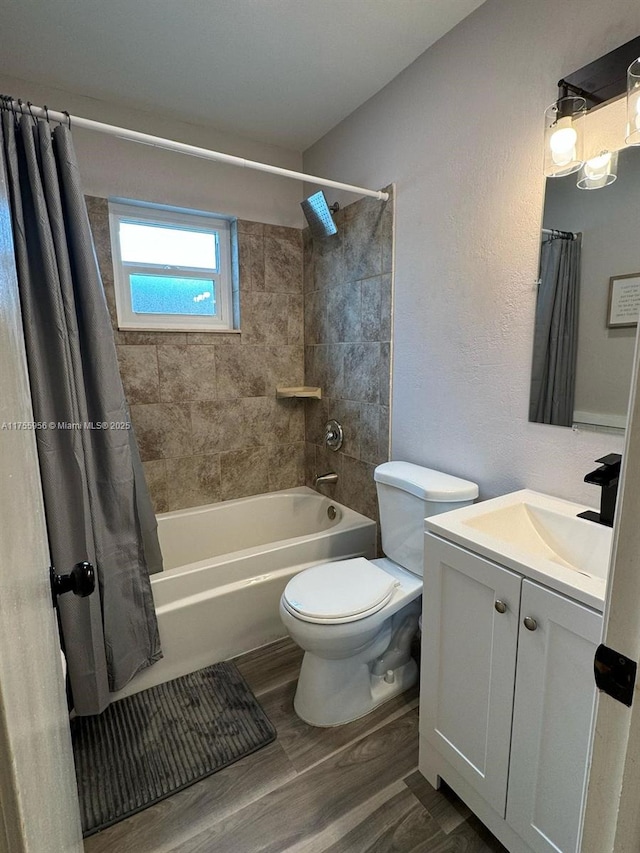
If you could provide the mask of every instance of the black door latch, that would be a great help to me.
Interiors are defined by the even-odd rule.
[[[633,660],[601,643],[596,652],[594,663],[594,671],[596,684],[598,688],[626,706],[631,707],[636,679],[637,663]]]
[[[69,574],[61,575],[57,574],[54,567],[50,567],[50,578],[53,606],[56,607],[57,597],[60,595],[70,591],[80,597],[86,597],[94,591],[95,587],[95,570],[91,563],[85,561],[77,563]]]

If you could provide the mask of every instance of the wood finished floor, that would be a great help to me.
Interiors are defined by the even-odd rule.
[[[292,703],[302,654],[290,640],[282,640],[236,659],[237,664],[278,731],[275,743],[132,817],[85,840],[85,853],[368,853],[507,853],[450,790],[435,791],[417,771],[418,747],[418,691],[410,691],[379,708],[365,718],[335,729],[319,729],[304,724],[294,713]]]

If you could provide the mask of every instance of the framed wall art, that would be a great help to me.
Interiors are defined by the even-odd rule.
[[[633,327],[637,325],[640,312],[640,272],[610,278],[609,299],[607,322],[607,328]]]

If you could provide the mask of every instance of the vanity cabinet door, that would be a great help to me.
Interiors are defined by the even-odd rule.
[[[435,750],[501,815],[505,815],[514,685],[521,576],[427,533],[425,541],[426,560],[424,581],[421,692],[421,733]]]
[[[591,730],[596,694],[593,671],[594,655],[601,636],[603,615],[525,579],[523,583],[518,646],[518,662],[514,710],[507,821],[536,853],[576,853],[590,749]]]

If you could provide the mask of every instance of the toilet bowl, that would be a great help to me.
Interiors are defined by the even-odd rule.
[[[280,616],[290,636],[305,651],[294,701],[295,712],[307,723],[317,726],[335,726],[357,719],[415,684],[418,677],[417,665],[411,656],[411,643],[416,633],[421,609],[424,520],[425,516],[471,504],[479,492],[475,484],[409,463],[391,462],[377,467],[374,474],[380,507],[382,542],[386,557],[370,561],[364,558],[342,560],[311,567],[292,578],[281,597]]]
[[[421,580],[385,558],[372,561],[359,558],[320,565],[304,571],[290,582],[281,599],[280,612],[283,623],[293,640],[305,651],[294,701],[295,711],[301,719],[315,726],[336,726],[365,715],[378,705],[412,686],[417,680],[417,667],[409,652],[420,613]],[[328,581],[324,589],[324,600],[334,593],[335,607],[313,606],[314,595],[322,586],[323,576]],[[369,579],[375,594],[370,593],[367,583]],[[348,613],[349,605],[359,612]],[[305,612],[301,614],[298,606],[305,607]],[[390,655],[388,661],[383,660],[386,652]],[[297,580],[293,592],[289,587]]]

